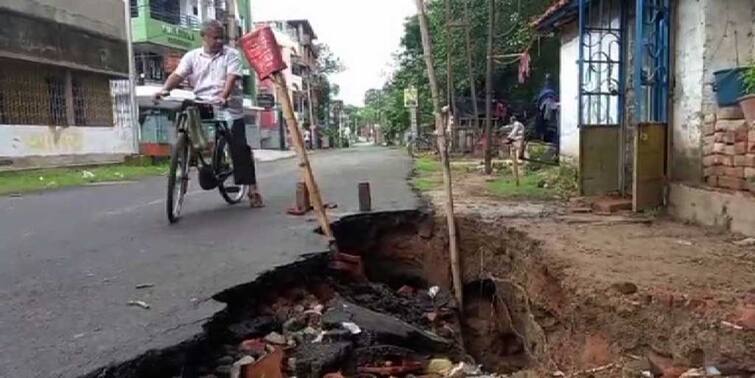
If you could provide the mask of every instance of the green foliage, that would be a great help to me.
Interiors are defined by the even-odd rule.
[[[495,96],[511,101],[530,102],[541,84],[545,73],[557,74],[558,70],[558,41],[554,39],[539,41],[528,23],[550,4],[551,0],[497,0],[497,21],[495,25],[494,54],[498,55],[521,52],[528,48],[533,56],[533,76],[526,85],[518,85],[517,76],[518,65],[505,60],[495,63],[494,80]],[[406,19],[400,49],[394,56],[395,70],[382,88],[370,89],[365,95],[365,121],[381,125],[384,136],[388,139],[400,139],[410,126],[409,111],[404,108],[403,91],[410,86],[417,87],[419,95],[419,125],[433,125],[431,96],[423,54],[418,19],[414,16]],[[455,96],[470,97],[469,69],[467,65],[465,35],[462,28],[454,28],[449,34],[445,27],[445,11],[444,0],[428,0],[428,19],[433,42],[436,73],[442,93],[447,87],[446,79],[447,69],[447,51],[451,51],[451,66],[453,70]],[[454,20],[462,22],[466,4],[469,11],[470,33],[473,75],[477,90],[478,99],[483,99],[486,58],[486,40],[488,32],[488,0],[451,0],[451,11]],[[441,93],[441,105],[447,104],[447,94]]]
[[[743,74],[743,80],[745,84],[746,90],[748,94],[755,94],[755,63],[754,63],[748,67]]]
[[[431,173],[440,172],[441,168],[440,162],[434,159],[427,157],[420,157],[415,162],[415,169],[420,173]]]

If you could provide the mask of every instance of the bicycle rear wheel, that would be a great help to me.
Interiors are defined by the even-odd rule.
[[[187,191],[189,176],[189,149],[187,136],[183,133],[179,133],[174,147],[172,152],[168,180],[168,189],[166,207],[168,218],[171,224],[178,222],[180,218],[184,197]]]
[[[235,185],[233,172],[234,168],[230,150],[230,146],[225,136],[219,136],[213,159],[213,166],[215,171],[221,178],[218,183],[218,189],[220,194],[227,203],[232,205],[237,204],[242,201],[247,194],[249,189],[247,185]]]

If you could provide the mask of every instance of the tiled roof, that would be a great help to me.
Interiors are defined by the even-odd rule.
[[[556,22],[562,15],[566,15],[569,8],[575,6],[577,2],[576,0],[555,0],[548,9],[531,23],[532,26],[538,29],[545,29],[553,26],[552,24]]]

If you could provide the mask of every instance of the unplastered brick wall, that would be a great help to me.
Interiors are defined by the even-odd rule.
[[[703,161],[705,181],[709,186],[719,188],[741,191],[749,191],[755,193],[755,125],[750,125],[743,119],[728,117],[717,117],[714,113],[705,117],[703,143]]]

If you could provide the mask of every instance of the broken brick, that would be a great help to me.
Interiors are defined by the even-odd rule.
[[[257,378],[261,377],[270,378],[283,378],[282,370],[284,365],[282,364],[284,355],[282,349],[276,347],[273,352],[268,354],[253,364],[246,365],[242,368],[242,372],[241,376],[245,378]]]

